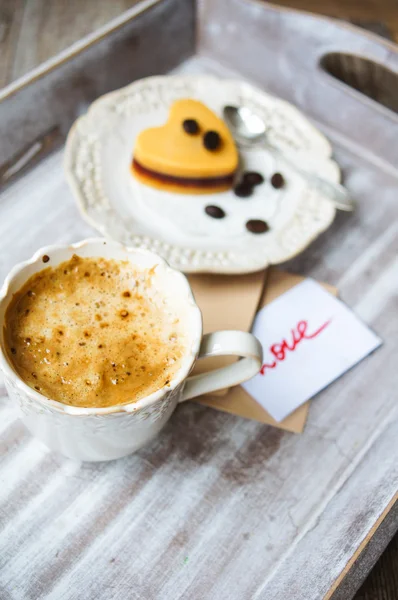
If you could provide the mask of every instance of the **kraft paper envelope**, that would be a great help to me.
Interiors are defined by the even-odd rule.
[[[208,326],[207,332],[226,327],[220,325],[223,314],[228,314],[228,328],[237,329],[244,328],[236,323],[242,323],[242,313],[247,313],[255,298],[255,286],[261,287],[261,282],[264,278],[264,271],[257,275],[259,279],[248,280],[252,285],[245,304],[244,297],[239,296],[239,289],[245,287],[244,276],[232,277],[224,276],[223,298],[215,298],[213,294],[217,291],[213,286],[217,286],[218,279],[213,276],[196,276],[194,277],[216,278],[214,285],[207,279],[207,285],[202,286],[200,280],[196,280],[197,289],[193,286],[194,292],[199,305],[204,313],[204,319]],[[296,433],[302,433],[307,418],[310,402],[305,403],[281,422],[276,421],[240,386],[236,386],[223,395],[215,395],[203,396],[197,401],[206,406],[251,419]],[[288,290],[302,281],[304,277],[287,273],[272,267],[267,272],[265,289],[258,308],[261,308]],[[331,293],[337,296],[337,290],[326,284],[321,284]],[[249,330],[256,311],[255,308],[250,317],[250,323],[245,329]],[[227,280],[229,279],[233,280],[229,289]]]

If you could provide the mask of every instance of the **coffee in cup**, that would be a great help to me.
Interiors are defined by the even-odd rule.
[[[71,406],[92,407],[107,407],[136,401],[168,385],[178,371],[187,341],[182,322],[175,313],[168,308],[160,294],[152,285],[153,270],[138,271],[130,261],[72,255],[70,259],[54,267],[48,267],[33,275],[12,298],[5,315],[4,337],[6,350],[15,370],[25,383],[45,396]]]

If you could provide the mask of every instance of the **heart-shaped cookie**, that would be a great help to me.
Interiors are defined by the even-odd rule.
[[[230,132],[223,120],[201,102],[193,99],[183,99],[174,102],[170,109],[168,121],[163,126],[145,129],[137,137],[132,166],[132,171],[135,177],[142,182],[158,189],[182,193],[211,193],[231,189],[238,164],[238,151]]]

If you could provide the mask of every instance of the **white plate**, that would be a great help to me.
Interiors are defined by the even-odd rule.
[[[296,164],[333,181],[339,181],[339,168],[331,158],[331,147],[325,137],[293,106],[241,81],[217,79],[209,76],[182,77],[178,76],[159,76],[144,79],[102,97],[91,106],[87,114],[79,118],[71,129],[67,140],[65,162],[66,172],[84,219],[104,235],[129,245],[143,247],[159,253],[174,267],[189,272],[246,273],[284,261],[296,255],[330,225],[335,215],[334,205],[310,185],[306,179],[263,149],[239,150],[244,168],[261,172],[266,178],[265,183],[256,187],[251,198],[238,198],[232,191],[201,195],[173,194],[156,190],[140,183],[131,175],[130,167],[136,136],[144,128],[163,124],[167,119],[170,103],[179,98],[194,98],[202,101],[221,116],[222,107],[227,104],[250,106],[261,115],[267,124],[270,141],[295,160]],[[248,219],[263,219],[271,229],[265,234],[251,234],[244,225]],[[204,212],[205,205],[221,206],[227,215],[224,219],[213,219]],[[287,183],[282,190],[274,190],[268,181],[274,172],[281,172]]]

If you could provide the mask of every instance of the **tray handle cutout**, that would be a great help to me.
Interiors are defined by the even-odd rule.
[[[398,74],[378,63],[370,59],[358,55],[338,52],[332,52],[321,57],[320,62],[320,68],[333,77],[392,111],[398,114]]]

